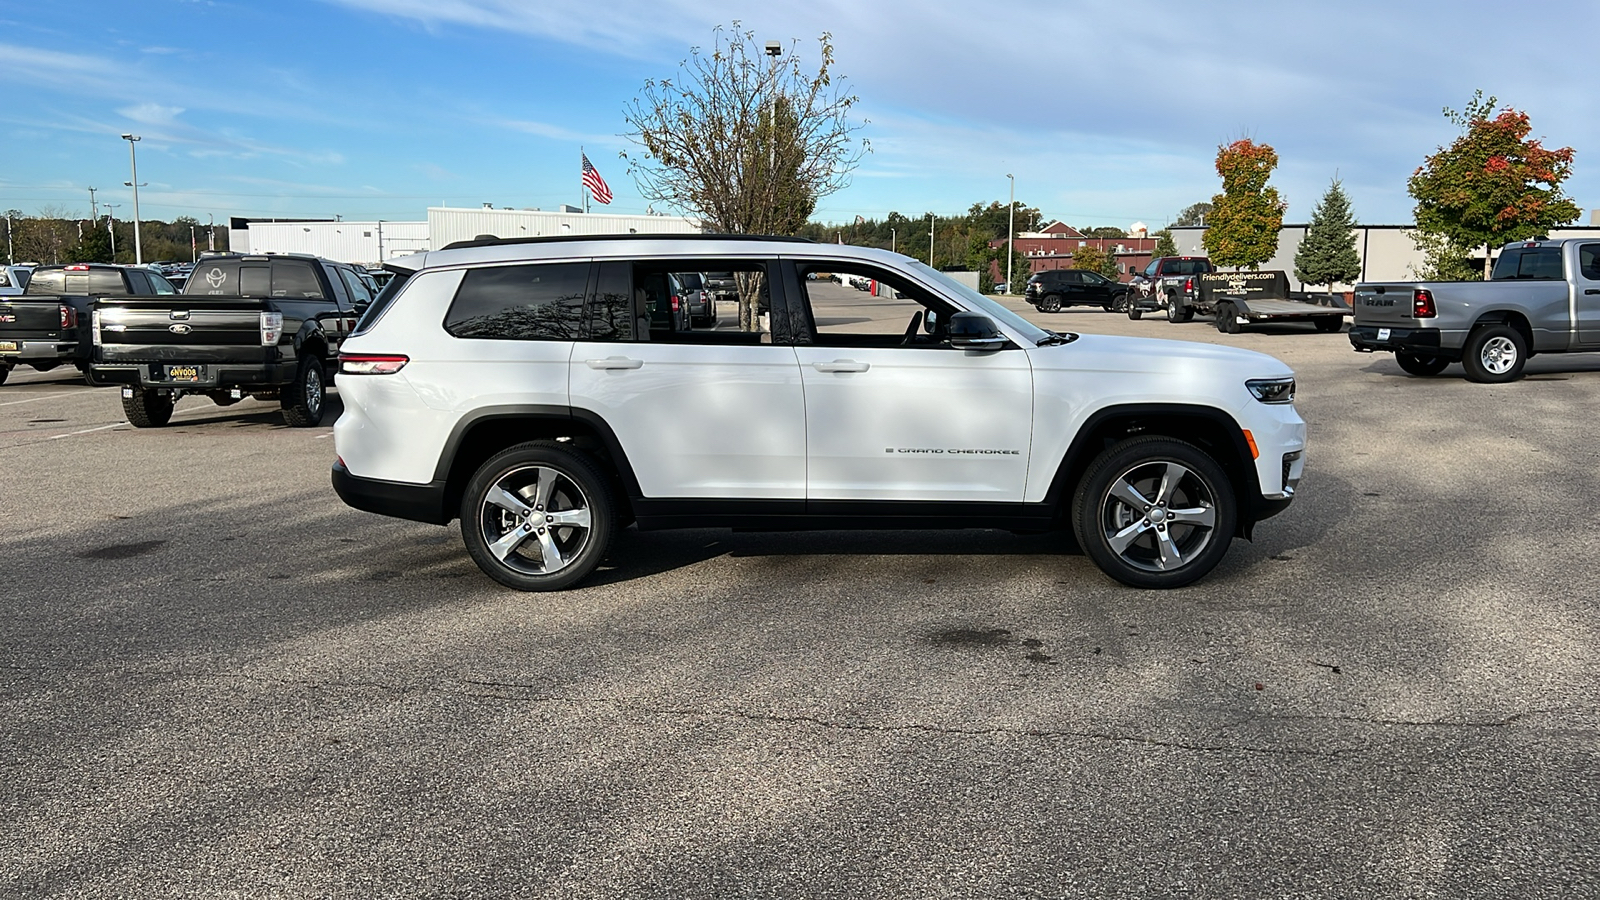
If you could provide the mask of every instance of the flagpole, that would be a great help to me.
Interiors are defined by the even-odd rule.
[[[589,210],[589,193],[586,185],[582,181],[583,169],[580,164],[580,187],[583,200],[582,203],[584,212],[587,214]],[[587,158],[584,149],[580,144],[580,159]]]

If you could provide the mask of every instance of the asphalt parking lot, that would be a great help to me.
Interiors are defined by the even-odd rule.
[[[1389,355],[1356,355],[1345,337],[1286,326],[1244,334],[1078,309],[1033,318],[1052,328],[1227,343],[1275,354],[1296,369],[1311,441],[1301,497],[1193,588],[1159,594],[1114,584],[1060,537],[991,532],[746,534],[715,530],[619,535],[611,566],[573,592],[522,596],[489,582],[464,554],[458,532],[350,511],[330,490],[331,428],[286,429],[274,404],[183,400],[169,429],[137,431],[123,423],[116,390],[85,388],[73,373],[18,370],[0,391],[0,596],[0,896],[774,897],[1567,897],[1600,895],[1600,689],[1597,678],[1600,355],[1535,358],[1522,381],[1500,386],[1404,376]]]

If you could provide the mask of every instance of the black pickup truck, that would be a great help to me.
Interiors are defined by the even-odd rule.
[[[309,427],[321,422],[328,379],[340,347],[373,297],[352,266],[311,256],[282,254],[258,255],[227,254],[201,258],[180,295],[155,299],[103,298],[93,305],[93,357],[87,373],[91,384],[121,386],[123,407],[131,425],[156,428],[169,422],[176,401],[185,395],[204,395],[223,407],[248,396],[263,400],[278,399],[287,425]]]
[[[48,371],[66,363],[84,369],[91,356],[92,346],[90,329],[91,309],[96,298],[176,294],[175,288],[159,274],[143,269],[104,264],[49,265],[36,269],[22,294],[0,297],[0,383],[4,382],[16,365],[28,365],[39,371]]]

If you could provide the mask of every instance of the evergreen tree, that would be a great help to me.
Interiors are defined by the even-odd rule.
[[[1307,234],[1297,250],[1294,260],[1296,278],[1305,283],[1325,285],[1330,293],[1332,283],[1351,283],[1360,277],[1361,263],[1355,247],[1354,220],[1347,194],[1343,192],[1341,182],[1335,178],[1313,212]]]
[[[1151,253],[1156,258],[1179,255],[1175,242],[1169,229],[1163,229],[1155,233],[1156,243]]]
[[[98,221],[84,229],[81,239],[66,251],[66,261],[72,263],[113,263],[109,231]]]

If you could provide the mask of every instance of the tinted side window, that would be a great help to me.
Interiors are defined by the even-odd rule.
[[[641,320],[639,316],[643,308],[635,309],[631,280],[631,266],[622,262],[601,263],[597,287],[588,307],[587,324],[589,337],[596,341],[628,341],[641,339],[648,334],[649,321],[647,316]]]
[[[160,275],[152,274],[148,274],[147,277],[156,295],[171,295],[177,293],[176,288],[166,279]]]
[[[1590,280],[1600,280],[1600,244],[1585,244],[1578,249],[1580,275],[1584,278]]]
[[[82,280],[84,293],[96,295],[125,295],[127,290],[122,271],[113,269],[92,269],[87,272],[87,277]],[[69,276],[69,285],[76,279]]]
[[[462,338],[517,340],[577,340],[583,337],[583,306],[591,265],[585,262],[538,265],[504,266],[474,269],[467,272],[445,319],[445,330],[451,335]]]
[[[311,263],[301,261],[273,260],[271,265],[272,273],[271,296],[275,297],[313,299],[323,299],[323,290]]]
[[[376,323],[413,274],[409,272],[400,272],[394,274],[358,321],[353,333],[360,334]]]
[[[144,295],[152,292],[150,285],[145,273],[132,269],[126,270],[126,276],[129,282],[129,289],[133,295]]]

